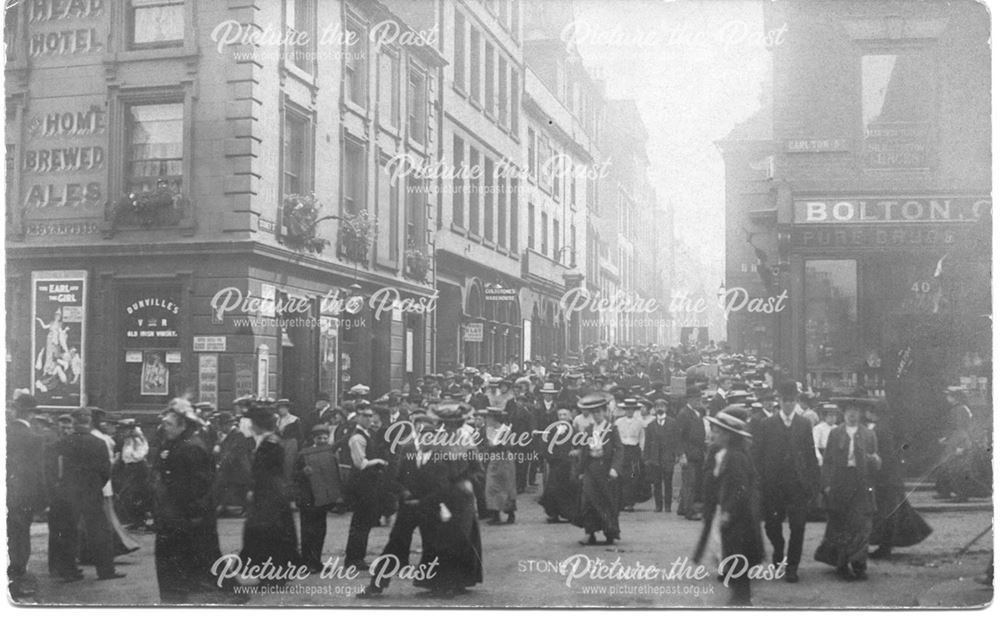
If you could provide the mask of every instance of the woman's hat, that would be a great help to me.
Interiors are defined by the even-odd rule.
[[[713,425],[730,432],[748,438],[752,438],[751,434],[747,429],[747,423],[734,415],[723,410],[714,416],[707,416],[706,420]]]
[[[496,407],[487,407],[485,411],[485,415],[494,419],[502,421],[507,419],[508,415],[504,409]]]
[[[618,406],[621,409],[637,409],[641,406],[636,398],[628,397],[630,398],[624,398]]]
[[[462,403],[447,402],[436,406],[430,410],[427,415],[431,418],[443,423],[460,424],[466,422],[466,417],[471,408],[468,404]]]
[[[255,402],[243,416],[247,418],[253,423],[259,426],[265,426],[274,419],[274,411],[269,403]]]
[[[187,399],[181,398],[174,398],[169,402],[167,408],[161,413],[175,413],[181,416],[188,422],[200,426],[204,425],[204,421],[197,415],[193,406]],[[99,415],[95,414],[95,424]]]

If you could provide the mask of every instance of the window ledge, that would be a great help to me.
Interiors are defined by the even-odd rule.
[[[282,58],[282,66],[283,70],[308,86],[315,89],[317,87],[315,75],[299,67],[286,58]]]
[[[199,55],[198,49],[193,45],[188,45],[184,45],[127,49],[114,53],[114,62],[127,62],[172,59],[183,59],[195,57]]]
[[[453,222],[451,224],[451,231],[459,234],[463,236],[467,236],[468,234],[466,228]]]
[[[367,119],[369,114],[367,109],[361,106],[355,102],[349,99],[345,98],[343,104],[346,109],[363,118]]]
[[[477,234],[473,232],[468,232],[468,236],[470,239],[480,243],[482,242],[482,237]]]

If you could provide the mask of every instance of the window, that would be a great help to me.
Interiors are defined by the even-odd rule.
[[[400,105],[399,70],[399,58],[394,54],[383,51],[379,55],[379,102],[379,122],[383,127],[398,128],[399,109]]]
[[[341,181],[343,188],[343,205],[344,213],[351,215],[357,215],[364,208],[365,202],[366,167],[365,154],[365,149],[363,145],[351,139],[346,139],[344,143],[343,171]]]
[[[934,66],[928,52],[910,51],[897,54],[875,54],[862,56],[862,100],[865,162],[867,167],[879,169],[903,169],[924,168],[928,166],[927,152],[930,134],[930,121],[935,100]]]
[[[485,93],[484,102],[487,113],[496,115],[495,84],[496,78],[495,55],[494,46],[490,43],[486,41],[485,48]]]
[[[479,169],[479,152],[474,148],[470,146],[469,159],[470,178],[469,199],[469,231],[474,234],[480,235],[480,228],[479,195],[481,191],[481,172]]]
[[[285,0],[286,12],[286,27],[289,31],[285,43],[291,47],[285,51],[286,57],[290,55],[292,63],[298,68],[308,73],[312,72],[313,61],[315,56],[315,17],[313,13],[315,3],[309,0]]]
[[[308,146],[307,129],[308,124],[306,119],[299,115],[286,109],[284,114],[283,141],[283,195],[300,194],[308,192],[306,173],[306,154]]]
[[[6,143],[6,176],[7,180],[5,184],[6,214],[9,218],[13,214],[16,208],[16,204],[17,196],[15,192],[15,184],[13,180],[16,169],[16,145],[12,143]],[[10,218],[7,221],[9,227],[11,223]]]
[[[552,195],[556,201],[560,201],[563,180],[562,157],[556,150],[550,151],[551,160],[549,163],[551,170]]]
[[[547,137],[540,137],[538,141],[538,160],[540,183],[541,188],[547,192],[551,193],[553,189],[554,180],[553,176],[552,151]]]
[[[511,0],[512,5],[511,10],[512,25],[510,30],[515,41],[519,39],[520,17],[520,13],[519,0]]]
[[[483,198],[484,204],[484,226],[483,235],[486,240],[493,241],[494,219],[493,205],[494,199],[494,191],[497,183],[494,173],[494,165],[492,159],[484,155],[484,179],[485,189]]]
[[[464,141],[456,134],[453,138],[453,164],[455,172],[453,180],[453,207],[452,218],[455,225],[464,227],[465,223],[464,208],[464,194],[466,190],[466,180],[462,178],[462,167],[464,159]]]
[[[571,225],[570,230],[570,267],[576,268],[577,244],[577,233],[575,225]]]
[[[535,208],[534,204],[529,203],[528,208],[528,236],[527,240],[528,248],[534,250],[535,248],[535,229],[536,225],[535,218]]]
[[[508,72],[506,59],[498,58],[498,73],[499,85],[498,106],[499,120],[502,127],[508,127],[509,106],[508,91]]]
[[[857,366],[863,358],[859,339],[857,262],[852,260],[807,260],[805,264],[805,350],[807,369],[826,368],[845,368]]]
[[[576,176],[573,170],[569,170],[570,196],[569,202],[571,207],[575,208],[576,204],[577,193],[576,180]]]
[[[548,255],[548,236],[549,232],[548,225],[548,216],[545,212],[541,213],[540,248],[540,253],[544,255]]]
[[[454,53],[454,84],[458,89],[465,90],[466,85],[465,81],[466,69],[466,25],[464,15],[456,9],[455,14]]]
[[[470,93],[474,101],[479,102],[481,98],[481,48],[480,32],[473,26],[470,30]]]
[[[128,7],[128,15],[131,47],[159,47],[178,46],[183,44],[184,34],[184,0],[130,0]]]
[[[557,219],[553,219],[552,223],[553,229],[553,259],[558,262],[562,263],[562,248],[560,242],[560,224]]]
[[[376,242],[376,254],[378,259],[383,262],[387,260],[394,263],[398,260],[399,216],[398,193],[398,187],[388,166],[388,159],[386,158],[379,167],[377,215],[378,227]]]
[[[500,15],[502,26],[509,31],[511,28],[511,11],[512,9],[511,0],[501,0]]]
[[[513,253],[517,253],[519,249],[519,223],[518,192],[518,180],[515,176],[511,181],[509,197],[510,199],[510,249]]]
[[[166,182],[169,189],[176,194],[181,192],[182,184],[183,144],[183,102],[142,105],[131,105],[126,112],[127,151],[126,192],[147,192],[156,189],[161,179]]]
[[[408,123],[409,135],[416,142],[422,145],[426,144],[427,134],[427,107],[426,76],[419,70],[411,68],[409,74],[407,97]]]
[[[20,51],[20,47],[18,38],[19,28],[19,18],[20,16],[19,5],[8,3],[4,17],[4,37],[3,41],[6,46],[8,62],[15,60]]]
[[[507,194],[508,178],[506,176],[498,178],[497,183],[499,190],[497,196],[497,240],[500,247],[507,247]]]
[[[411,248],[422,249],[426,243],[424,232],[426,217],[426,195],[423,182],[411,175],[407,175],[406,212],[406,247]]]
[[[529,128],[527,137],[528,145],[528,174],[530,178],[534,178],[536,175],[536,135],[534,129]]]
[[[344,54],[345,66],[344,83],[345,99],[363,108],[367,108],[367,85],[368,79],[367,68],[367,38],[363,29],[355,23],[348,22],[345,29],[346,35],[344,39]]]
[[[510,90],[511,94],[511,105],[510,109],[511,123],[511,129],[516,138],[519,134],[519,108],[520,104],[519,75],[518,71],[512,67],[511,72]]]

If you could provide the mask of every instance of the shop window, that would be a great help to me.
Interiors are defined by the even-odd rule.
[[[345,30],[344,67],[344,85],[345,99],[363,108],[367,108],[368,67],[367,62],[367,38],[363,28],[355,23],[348,21]]]
[[[864,156],[866,167],[876,169],[903,169],[924,168],[928,166],[927,152],[930,133],[930,123],[935,98],[934,70],[928,52],[914,50],[901,53],[884,53],[864,55],[861,60],[864,143]]]
[[[288,31],[286,41],[292,41],[291,49],[286,49],[286,58],[290,54],[292,63],[298,68],[308,73],[312,73],[313,62],[315,57],[315,43],[316,39],[315,24],[315,0],[286,0],[286,27]]]
[[[420,145],[426,145],[427,129],[427,98],[426,77],[424,73],[415,68],[411,68],[409,74],[407,96],[408,124],[408,133],[411,139]]]
[[[184,34],[184,0],[130,0],[128,8],[128,14],[130,37],[130,43],[133,48],[179,46],[183,44]]]
[[[850,386],[838,382],[850,379],[849,373],[865,359],[859,349],[858,286],[858,266],[855,260],[810,260],[805,263],[805,351],[807,367],[811,374],[829,370],[827,375],[814,375],[822,384]]]
[[[400,90],[399,57],[393,53],[384,51],[379,54],[379,72],[378,76],[379,82],[379,122],[381,126],[396,129],[398,125],[400,102]]]
[[[183,161],[183,102],[171,103],[132,105],[127,108],[126,117],[127,148],[126,165],[126,192],[133,193],[151,192],[159,187],[162,180],[173,194],[180,194],[183,183],[182,173]]]

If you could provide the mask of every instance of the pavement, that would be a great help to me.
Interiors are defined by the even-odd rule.
[[[586,607],[656,608],[661,607],[709,607],[725,605],[729,592],[708,569],[700,580],[683,561],[693,552],[702,523],[686,520],[673,513],[655,513],[651,501],[621,515],[622,541],[613,547],[581,547],[582,531],[568,524],[547,524],[536,493],[519,496],[517,524],[482,527],[485,581],[465,594],[446,601],[427,597],[408,581],[396,580],[380,600],[355,599],[369,576],[323,578],[317,574],[279,591],[273,590],[251,596],[246,606],[371,606]],[[867,582],[844,582],[835,577],[832,568],[811,559],[826,524],[808,523],[799,584],[790,584],[782,580],[757,580],[752,587],[754,605],[770,607],[977,607],[992,602],[992,589],[973,582],[973,577],[984,572],[992,557],[992,529],[960,556],[963,547],[992,524],[992,508],[922,512],[935,532],[919,545],[896,551],[889,560],[870,561]],[[32,526],[32,558],[28,568],[36,575],[38,592],[30,603],[89,605],[156,605],[158,600],[151,533],[136,536],[143,547],[135,553],[117,559],[118,569],[128,577],[117,581],[96,581],[93,567],[85,567],[85,580],[60,584],[46,575],[46,524]],[[323,557],[341,561],[351,515],[331,515]],[[220,544],[224,554],[240,550],[242,519],[219,519]],[[601,567],[617,560],[628,566],[639,566],[644,576],[609,580]],[[375,559],[387,540],[389,528],[385,526],[372,530],[367,561]],[[419,533],[414,540],[411,564],[419,562]],[[688,576],[678,576],[679,568],[686,565]]]

